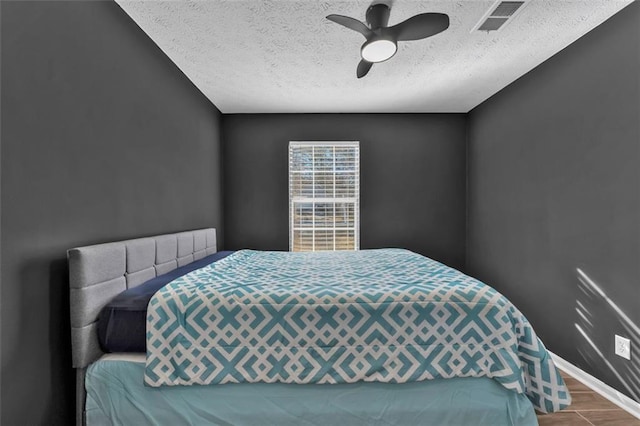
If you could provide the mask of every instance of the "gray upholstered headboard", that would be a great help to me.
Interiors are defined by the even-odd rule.
[[[157,276],[216,252],[216,230],[212,228],[204,229],[81,247],[68,250],[68,255],[70,282],[70,303],[73,367],[82,369],[102,355],[97,336],[97,319],[101,309],[115,296],[126,289],[134,287]]]

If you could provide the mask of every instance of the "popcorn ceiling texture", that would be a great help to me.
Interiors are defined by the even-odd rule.
[[[499,32],[485,33],[471,30],[496,2],[480,0],[458,1],[393,1],[389,26],[420,13],[431,12],[447,13],[451,20],[450,28],[441,34],[423,40],[399,43],[398,53],[387,62],[376,64],[367,76],[359,80],[355,74],[363,38],[360,34],[324,19],[330,13],[346,15],[364,21],[364,14],[371,1],[356,0],[350,1],[282,0],[266,1],[225,0],[195,1],[116,1],[203,93],[224,113],[401,112],[467,112],[625,7],[631,0],[590,0],[586,1],[530,0],[521,12]]]

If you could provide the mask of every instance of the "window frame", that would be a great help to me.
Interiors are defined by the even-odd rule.
[[[302,231],[307,229],[312,232],[312,249],[306,251],[337,251],[336,246],[335,230],[342,230],[353,231],[353,248],[342,250],[356,251],[360,249],[360,141],[290,141],[288,148],[288,176],[289,230],[289,251],[294,251],[294,241],[295,231]],[[333,175],[334,189],[335,185],[336,163],[335,148],[342,147],[351,147],[355,149],[354,160],[354,170],[355,184],[349,188],[354,192],[354,197],[336,197],[335,191],[332,197],[315,197],[315,193],[312,197],[293,197],[292,172],[304,172],[292,170],[292,164],[293,150],[297,147],[311,147],[334,148]],[[316,226],[315,213],[312,212],[313,224],[309,227],[296,226],[294,206],[301,203],[311,203],[315,212],[315,205],[318,203],[349,204],[353,205],[353,226],[345,227],[336,227],[335,210],[331,227],[324,227]],[[315,237],[318,228],[327,228],[323,230],[333,232],[333,250],[316,250]],[[317,173],[314,155],[314,166],[310,173]],[[315,192],[316,185],[314,181],[313,187]]]

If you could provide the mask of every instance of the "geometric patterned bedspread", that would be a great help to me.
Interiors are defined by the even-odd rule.
[[[238,383],[242,382],[325,383],[346,383],[369,381],[398,383],[456,377],[490,377],[506,388],[526,395],[541,412],[557,411],[569,405],[571,398],[564,382],[544,346],[525,317],[500,293],[479,281],[433,260],[404,249],[378,249],[372,250],[329,252],[268,252],[241,250],[217,262],[175,280],[156,293],[148,305],[145,384],[149,386]]]

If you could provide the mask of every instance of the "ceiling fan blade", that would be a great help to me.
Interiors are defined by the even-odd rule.
[[[353,18],[341,15],[332,14],[327,16],[326,19],[334,22],[344,26],[360,33],[367,38],[374,34],[372,32],[364,23]]]
[[[390,35],[397,41],[406,41],[422,39],[435,35],[447,29],[450,23],[448,15],[439,13],[424,13],[412,17],[396,25],[389,27],[384,30],[384,34]]]
[[[361,78],[367,75],[373,64],[373,63],[363,60],[361,60],[358,65],[357,68],[357,78]]]

